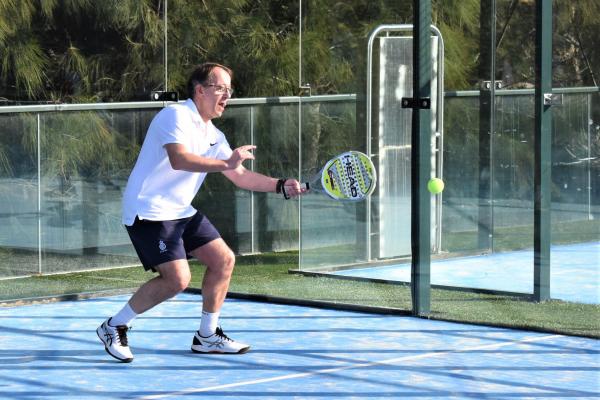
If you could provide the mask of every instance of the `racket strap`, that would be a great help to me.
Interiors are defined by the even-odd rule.
[[[276,193],[278,194],[282,193],[285,200],[290,199],[290,196],[286,193],[285,188],[285,183],[287,180],[287,178],[283,178],[279,179],[276,185]]]

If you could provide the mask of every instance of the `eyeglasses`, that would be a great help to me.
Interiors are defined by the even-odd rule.
[[[229,87],[225,85],[209,84],[204,86],[210,87],[214,87],[215,89],[215,93],[220,94],[224,94],[226,91],[230,97],[233,94],[234,90],[232,87]]]

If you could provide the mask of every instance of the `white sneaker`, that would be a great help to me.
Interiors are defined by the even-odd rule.
[[[128,345],[127,332],[130,328],[125,325],[114,327],[109,324],[110,318],[98,327],[96,332],[99,338],[104,344],[106,352],[113,357],[123,362],[128,363],[133,360],[133,356]]]
[[[225,335],[221,328],[217,328],[215,333],[207,338],[200,335],[199,331],[196,331],[194,336],[193,343],[191,347],[191,351],[198,353],[220,353],[241,354],[245,353],[250,349],[249,345],[237,342]]]

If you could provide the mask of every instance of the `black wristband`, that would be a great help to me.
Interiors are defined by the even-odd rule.
[[[282,178],[277,181],[276,188],[276,193],[278,194],[282,193],[282,189],[285,183],[286,179]]]
[[[283,179],[279,179],[276,185],[276,193],[281,193],[286,200],[290,198],[287,194],[285,190],[285,182],[288,180],[285,178],[281,178]]]

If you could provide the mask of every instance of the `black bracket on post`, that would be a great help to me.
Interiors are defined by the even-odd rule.
[[[543,95],[543,102],[544,106],[558,105],[562,105],[563,103],[563,94],[545,93]]]
[[[480,89],[483,91],[491,91],[492,87],[492,81],[481,81],[480,84]],[[494,82],[494,89],[498,90],[503,88],[503,81],[501,80],[497,80],[495,81]]]
[[[178,100],[178,92],[160,91],[155,91],[151,93],[151,100],[156,101],[170,101],[177,102]]]
[[[401,107],[403,108],[420,109],[430,109],[431,107],[431,99],[429,98],[423,98],[419,99],[403,97],[401,100]]]

